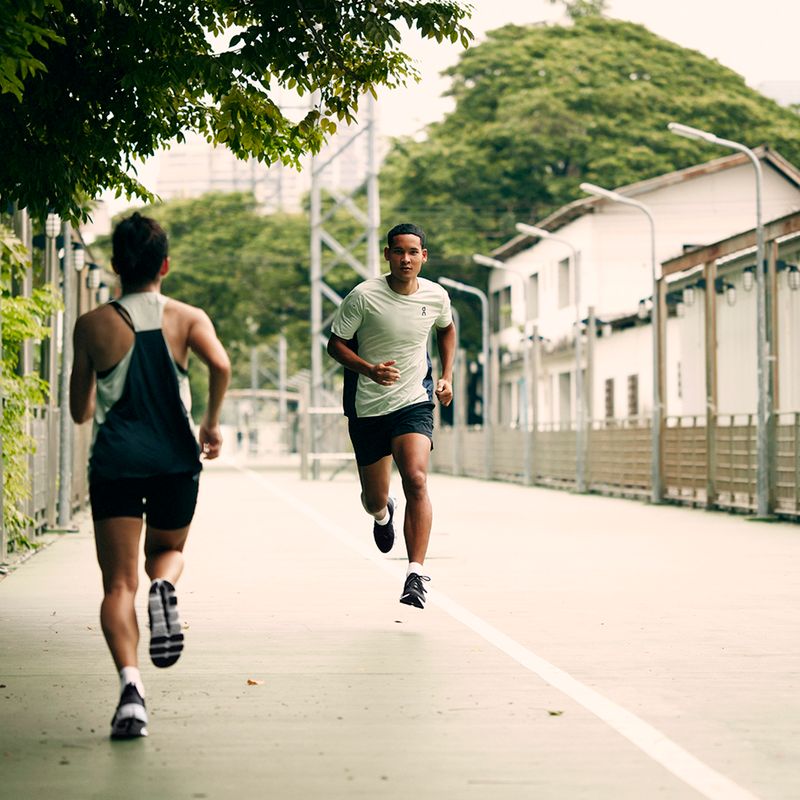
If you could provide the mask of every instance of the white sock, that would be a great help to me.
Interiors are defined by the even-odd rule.
[[[390,520],[390,515],[387,507],[384,517],[381,519],[375,519],[375,521],[378,525],[385,526]]]
[[[125,666],[120,671],[121,691],[123,691],[126,685],[132,683],[135,685],[140,695],[144,700],[145,692],[140,672],[137,667],[129,666]]]
[[[406,577],[413,573],[420,575],[427,575],[422,564],[415,562],[410,562],[407,570]]]

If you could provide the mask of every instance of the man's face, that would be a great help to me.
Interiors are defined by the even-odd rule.
[[[401,234],[394,236],[391,247],[384,248],[384,258],[389,263],[391,275],[397,280],[404,281],[415,280],[427,258],[427,250],[423,248],[419,237],[413,234]]]

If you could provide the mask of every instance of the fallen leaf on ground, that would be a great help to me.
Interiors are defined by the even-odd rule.
[[[253,686],[265,684],[263,680],[253,679],[248,678],[247,681],[247,685]]]
[[[565,713],[561,710],[548,710],[548,714],[552,716],[559,716]]]

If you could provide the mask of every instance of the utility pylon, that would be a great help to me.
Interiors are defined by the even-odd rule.
[[[366,105],[366,119],[352,135],[339,135],[333,140],[334,149],[332,153],[314,157],[311,163],[310,255],[311,307],[311,366],[310,389],[312,454],[318,452],[321,428],[312,410],[326,404],[331,375],[338,370],[338,365],[326,363],[326,350],[332,316],[343,298],[324,280],[331,269],[340,265],[348,265],[359,278],[365,279],[379,275],[379,252],[378,229],[380,225],[377,148],[377,124],[374,99],[370,97]],[[339,211],[344,211],[358,222],[359,232],[352,242],[343,245],[326,226]],[[343,163],[358,169],[358,146],[362,149],[361,169],[364,179],[349,191],[337,186],[333,176],[335,168]],[[356,195],[365,185],[367,205],[366,212],[356,202]],[[314,479],[319,478],[319,460],[313,459],[311,473]],[[331,205],[323,211],[323,191],[330,199]],[[366,259],[359,258],[358,252],[366,243]]]

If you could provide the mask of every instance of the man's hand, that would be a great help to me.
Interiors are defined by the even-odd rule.
[[[373,381],[381,385],[389,386],[398,380],[400,376],[400,371],[393,365],[397,362],[394,359],[371,366],[367,376]]]
[[[450,381],[443,379],[439,379],[436,385],[435,394],[441,405],[445,406],[449,406],[452,401],[453,397],[452,385]]]

